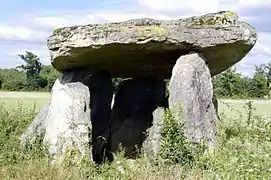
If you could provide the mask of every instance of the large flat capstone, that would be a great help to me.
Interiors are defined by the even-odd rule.
[[[113,76],[123,77],[140,76],[153,76],[167,78],[171,77],[171,71],[177,59],[181,56],[190,53],[191,51],[200,53],[205,57],[212,76],[217,74],[239,61],[249,52],[254,45],[257,39],[256,31],[252,26],[245,22],[239,21],[237,13],[223,11],[206,15],[177,20],[136,19],[118,23],[95,24],[67,27],[56,29],[48,39],[48,47],[50,51],[52,65],[58,70],[61,71],[78,67],[88,67],[90,71],[95,71],[106,70]]]

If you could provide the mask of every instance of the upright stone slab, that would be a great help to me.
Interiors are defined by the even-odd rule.
[[[162,133],[164,124],[165,110],[166,109],[161,108],[157,108],[153,113],[153,121],[152,125],[147,131],[147,137],[143,144],[143,153],[147,158],[152,160],[156,159],[157,156],[162,145]]]
[[[170,80],[169,89],[170,94],[169,103],[170,108],[174,116],[180,123],[184,123],[186,128],[187,132],[188,139],[192,142],[205,142],[209,148],[214,148],[215,137],[217,130],[218,120],[213,102],[212,103],[213,94],[212,81],[210,72],[205,62],[205,59],[199,54],[195,53],[191,53],[180,57],[177,61],[172,71],[172,76]]]
[[[48,144],[50,154],[53,162],[60,160],[65,157],[65,154],[69,151],[74,150],[78,152],[78,159],[84,155],[89,155],[90,149],[89,151],[91,141],[90,136],[91,132],[90,109],[90,98],[89,83],[88,81],[89,75],[86,71],[80,70],[74,70],[70,71],[64,72],[62,77],[57,80],[56,81],[52,89],[52,95],[47,117],[47,122],[44,140],[44,143]]]
[[[146,78],[135,78],[126,80],[121,83],[117,91],[114,99],[114,103],[112,111],[111,121],[112,135],[112,149],[114,153],[119,149],[119,145],[122,145],[125,149],[125,156],[134,156],[137,150],[141,149],[142,144],[146,137],[146,131],[152,124],[153,117],[152,112],[159,106],[167,106],[167,100],[165,96],[166,84],[163,80],[152,79]]]
[[[62,77],[56,80],[52,90],[51,100],[49,104],[40,111],[34,120],[22,135],[21,140],[21,146],[26,147],[35,143],[36,140],[44,134],[44,143],[49,147],[49,153],[52,158],[52,161],[62,160],[68,151],[75,150],[78,152],[78,159],[84,155],[90,156],[91,154],[95,163],[101,164],[106,158],[111,161],[113,160],[112,152],[110,154],[110,141],[109,141],[111,104],[113,93],[113,87],[110,74],[107,72],[102,71],[91,73],[82,68],[64,72]]]
[[[50,105],[48,104],[40,110],[40,111],[37,115],[34,120],[28,127],[23,134],[20,139],[20,143],[21,147],[25,148],[29,146],[31,146],[36,143],[39,138],[43,138],[42,136],[44,135],[46,126],[47,124],[47,118],[48,112]]]

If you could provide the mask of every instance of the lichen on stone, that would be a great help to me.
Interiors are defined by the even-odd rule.
[[[62,28],[57,28],[53,30],[53,35],[59,34],[62,30]]]
[[[228,11],[224,13],[226,14],[224,15],[231,16],[237,16],[237,13],[229,11]]]
[[[159,26],[138,26],[137,28],[136,26],[134,30],[138,33],[140,34],[144,33],[143,34],[149,33],[155,35],[162,36],[166,34],[166,30],[163,28]]]
[[[60,35],[64,37],[69,37],[67,36],[71,35],[71,31],[69,30],[64,30],[66,31],[62,31],[61,30]]]
[[[226,12],[215,13],[217,14],[212,14],[204,16],[196,17],[191,19],[190,22],[188,22],[187,26],[190,27],[196,27],[213,26],[226,26],[224,25],[228,26],[236,23],[236,21],[238,18],[237,14],[235,12],[225,11]]]
[[[124,31],[130,31],[132,28],[133,32],[134,30],[140,32],[149,32],[147,31],[154,33],[161,34],[159,35],[164,35],[166,31],[165,29],[159,26],[155,25],[151,26],[121,26],[119,27],[120,31],[126,32]]]
[[[96,28],[102,31],[109,31],[110,29],[108,25],[109,24],[102,24],[96,27]]]

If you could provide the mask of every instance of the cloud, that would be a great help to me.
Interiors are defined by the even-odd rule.
[[[30,27],[32,26],[15,25],[11,25],[1,24],[0,22],[0,41],[3,40],[9,40],[13,41],[22,40],[30,42],[28,43],[35,42],[33,43],[41,42],[48,34],[49,33],[44,30],[40,29],[34,29]]]
[[[24,54],[26,50],[32,52],[36,54],[40,57],[42,63],[45,64],[49,64],[50,62],[49,57],[49,53],[46,46],[46,43],[30,43],[27,41],[22,41],[18,40],[14,41],[8,40],[3,40],[2,38],[0,45],[0,52],[1,56],[0,61],[0,68],[13,68],[17,66],[22,64],[23,62],[18,55],[19,54]]]
[[[192,12],[193,14],[198,13],[207,13],[219,11],[224,10],[238,10],[243,8],[269,5],[271,2],[270,0],[210,0],[206,1],[198,0],[188,0],[190,1],[184,0],[147,0],[149,1],[143,0],[137,0],[139,4],[143,6],[144,7],[154,10],[161,13],[164,12],[164,13],[169,12],[173,12],[180,15],[183,14],[191,13]]]
[[[19,27],[14,27],[6,26],[2,25],[1,27],[0,25],[0,38],[11,39],[29,39],[33,33],[34,32],[30,29],[26,27],[22,27],[18,26]]]
[[[258,36],[259,39],[254,47],[248,55],[242,60],[238,63],[236,64],[237,68],[238,71],[247,76],[251,76],[253,74],[255,65],[266,64],[264,63],[271,62],[271,34],[269,33],[259,33]]]

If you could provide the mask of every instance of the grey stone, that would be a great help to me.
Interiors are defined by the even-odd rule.
[[[171,110],[174,116],[180,124],[184,124],[187,131],[187,136],[190,141],[193,142],[205,143],[209,149],[213,149],[215,146],[215,138],[218,131],[218,120],[215,108],[212,100],[213,96],[212,81],[211,75],[203,57],[199,54],[195,53],[193,53],[183,56],[178,59],[172,71],[172,76],[170,80],[169,86],[169,90],[170,94],[169,101],[170,110]]]
[[[137,154],[137,150],[141,150],[142,144],[146,137],[146,131],[152,124],[153,117],[152,112],[159,106],[167,106],[167,100],[165,94],[166,88],[166,84],[164,80],[148,79],[134,78],[132,79],[124,80],[120,85],[115,95],[111,118],[112,138],[112,151],[114,152],[118,151],[121,144],[125,151],[125,156],[133,156]]]
[[[147,131],[147,137],[143,144],[143,148],[142,149],[145,156],[152,160],[155,160],[159,152],[159,150],[162,145],[162,132],[164,124],[165,110],[166,109],[161,108],[157,108],[153,113],[153,121],[152,125]]]
[[[43,136],[45,131],[46,125],[47,124],[46,121],[49,108],[49,104],[40,110],[40,111],[37,115],[34,120],[28,127],[23,134],[20,139],[20,143],[21,147],[25,148],[26,147],[29,145],[31,146],[32,145],[36,142],[38,138],[44,138],[41,136]]]
[[[99,72],[91,74],[85,69],[75,69],[73,70],[64,72],[61,78],[57,79],[52,89],[52,92],[50,104],[42,109],[21,137],[21,146],[25,147],[34,143],[36,139],[44,132],[44,143],[48,148],[53,163],[57,161],[60,162],[67,156],[64,155],[70,151],[78,151],[76,159],[87,156],[95,162],[99,164],[106,159],[112,162],[113,158],[112,152],[110,155],[110,141],[109,141],[111,104],[113,93],[113,87],[110,75],[106,72]],[[106,149],[106,158],[103,154]]]
[[[90,109],[90,104],[89,79],[89,74],[85,71],[79,69],[70,71],[65,72],[61,78],[57,79],[52,89],[51,101],[47,117],[47,122],[44,140],[45,145],[48,145],[48,149],[53,163],[57,162],[61,162],[66,155],[69,151],[73,151],[77,152],[76,156],[74,157],[76,161],[86,156],[90,158],[90,143],[91,141],[90,136],[91,132]]]
[[[86,67],[91,71],[107,70],[114,77],[151,76],[165,78],[170,78],[172,69],[175,64],[177,59],[181,56],[194,51],[199,52],[204,56],[212,75],[213,76],[228,68],[242,59],[251,49],[254,45],[257,39],[256,31],[252,26],[245,22],[240,21],[236,13],[223,11],[206,15],[177,20],[136,19],[118,23],[95,24],[67,27],[54,30],[53,34],[48,39],[48,46],[50,53],[52,65],[58,70],[61,71],[78,67]]]

